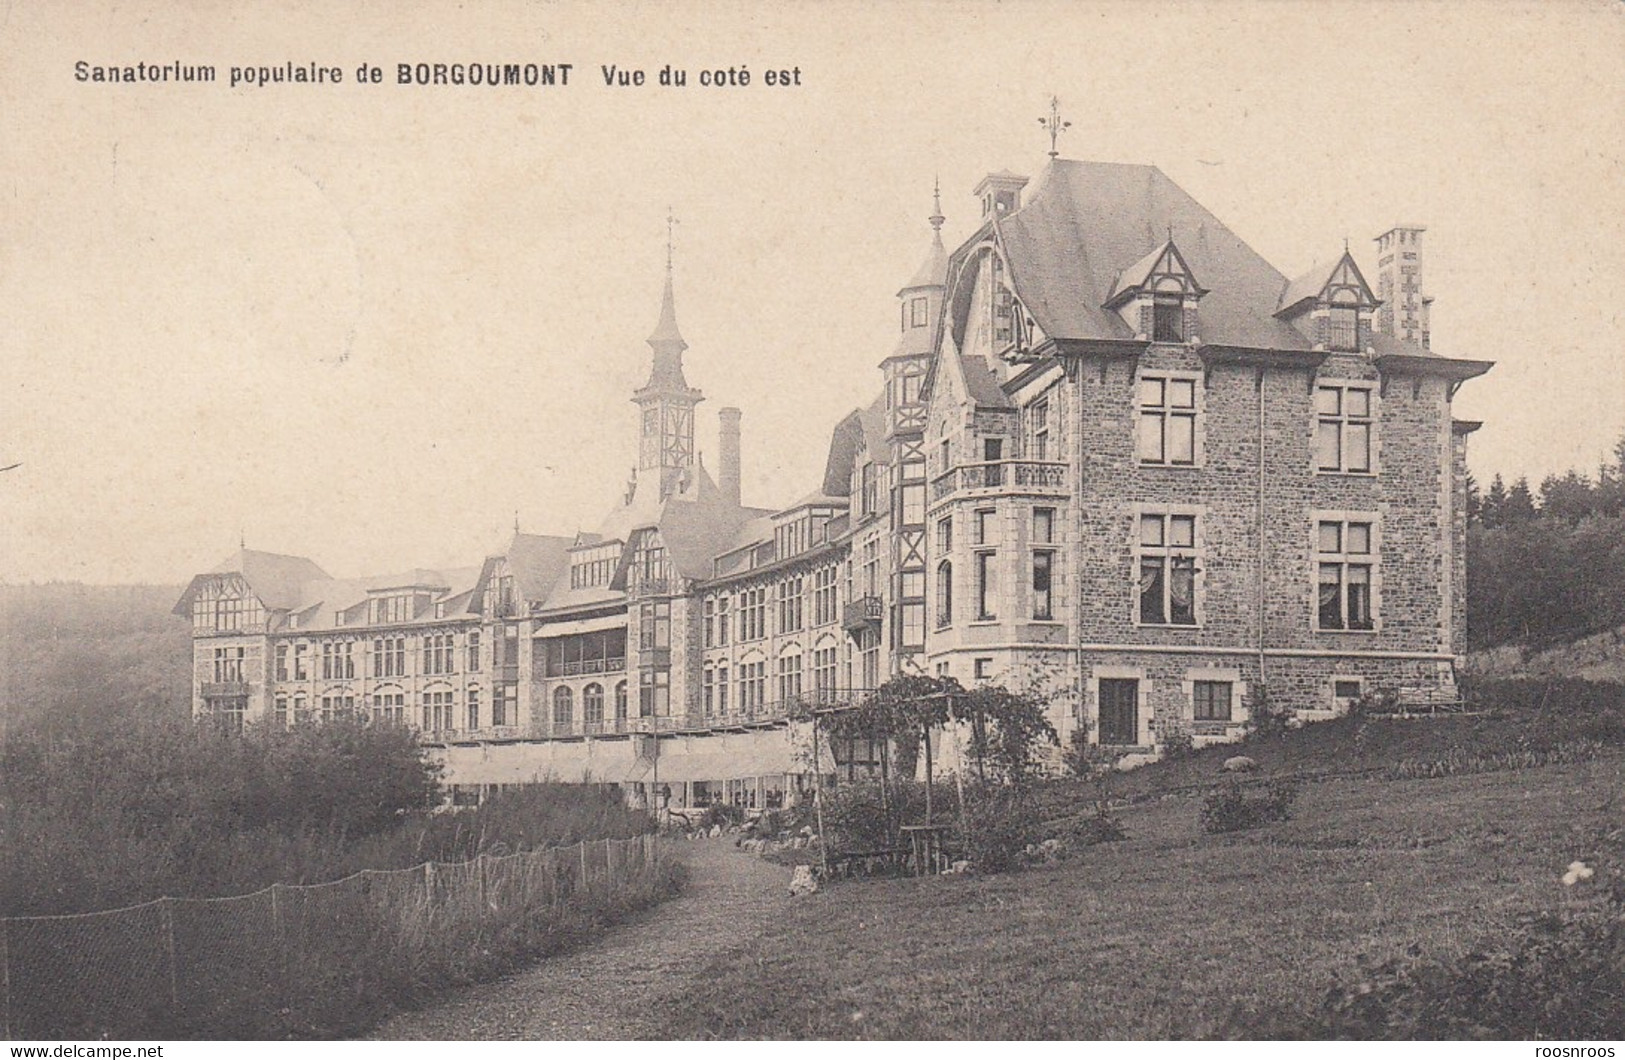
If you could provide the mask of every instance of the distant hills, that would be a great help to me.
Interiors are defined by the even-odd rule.
[[[187,713],[190,708],[190,623],[170,613],[183,587],[162,585],[93,586],[65,581],[33,585],[0,585],[0,724],[14,724],[47,717],[60,721],[88,721],[138,713]]]

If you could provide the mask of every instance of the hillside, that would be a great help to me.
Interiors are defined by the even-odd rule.
[[[100,586],[54,582],[37,585],[0,585],[0,720],[9,725],[42,717],[62,721],[135,713],[186,712],[190,696],[190,627],[170,612],[182,589],[154,585]]]

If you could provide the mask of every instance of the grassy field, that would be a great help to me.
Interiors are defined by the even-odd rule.
[[[1329,987],[1356,974],[1362,959],[1379,960],[1412,950],[1444,959],[1464,952],[1514,915],[1578,901],[1558,880],[1565,867],[1625,816],[1625,758],[1614,754],[1586,762],[1423,780],[1363,777],[1306,785],[1288,821],[1228,836],[1205,836],[1198,825],[1199,798],[1174,795],[1128,807],[1121,815],[1129,840],[1085,849],[1072,861],[1002,876],[844,882],[795,904],[784,918],[744,949],[721,956],[703,977],[709,986],[674,1000],[665,1013],[664,1035],[680,1038],[1142,1038],[1249,1036],[1261,1013],[1278,1016],[1324,995]]]

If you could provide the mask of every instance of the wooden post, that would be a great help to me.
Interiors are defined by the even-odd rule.
[[[819,722],[816,710],[812,713],[813,737],[813,777],[815,817],[817,824],[821,864],[825,880],[829,878],[828,843],[822,811],[821,786],[821,763],[819,737]]]
[[[929,725],[925,725],[924,730],[924,747],[926,770],[926,785],[925,824],[929,826],[932,822],[933,798],[933,765]]]
[[[11,988],[9,970],[9,919],[0,918],[0,1034],[8,1040],[15,1040],[11,1020]]]
[[[175,899],[165,898],[162,907],[164,914],[163,918],[168,966],[172,1015],[178,1015],[178,974],[174,935],[173,908]]]

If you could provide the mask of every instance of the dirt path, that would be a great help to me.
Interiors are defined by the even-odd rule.
[[[585,947],[547,959],[534,968],[497,982],[468,988],[421,1011],[401,1014],[378,1028],[371,1037],[385,1039],[517,1040],[532,1039],[630,1039],[649,1035],[651,1014],[659,1001],[689,985],[711,955],[751,938],[771,915],[786,903],[790,869],[771,864],[735,849],[731,838],[684,843],[678,848],[691,867],[684,893],[618,926]]]

